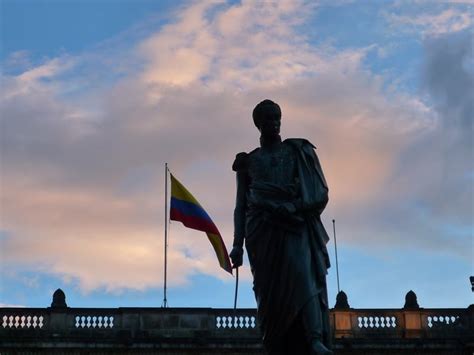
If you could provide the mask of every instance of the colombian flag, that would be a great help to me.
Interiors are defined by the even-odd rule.
[[[232,274],[232,269],[229,257],[226,248],[219,231],[209,216],[206,212],[188,190],[170,173],[171,181],[171,193],[170,216],[170,220],[181,221],[186,227],[205,232],[215,251],[221,267],[228,272]]]

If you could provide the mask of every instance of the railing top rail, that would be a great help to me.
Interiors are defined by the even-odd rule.
[[[74,312],[94,312],[98,311],[117,312],[125,312],[123,311],[141,312],[180,313],[186,312],[192,314],[199,313],[215,313],[224,312],[229,313],[234,312],[234,308],[189,307],[169,307],[165,308],[161,307],[79,307],[54,308],[48,307],[43,308],[37,307],[0,307],[0,312],[54,312],[58,311],[67,313]],[[470,310],[470,307],[464,308],[420,308],[416,309],[392,308],[359,308],[339,309],[333,308],[329,310],[332,312],[373,313],[400,312],[410,311],[424,313],[451,312],[455,312],[462,313]],[[256,308],[237,308],[235,311],[239,313],[250,312],[256,312]]]
[[[421,312],[425,313],[426,312],[442,312],[446,311],[453,312],[463,312],[467,311],[470,307],[462,308],[425,308],[422,307],[418,308],[357,308],[341,309],[331,308],[330,311],[342,312],[346,311],[347,312],[354,312],[358,313],[363,312],[403,312],[408,311]]]
[[[405,310],[402,308],[353,308],[343,309],[331,308],[330,311],[333,312],[340,312],[342,311],[359,313],[360,312],[401,312]]]
[[[169,307],[165,308],[161,307],[129,307],[107,308],[85,308],[81,307],[76,308],[71,307],[67,308],[68,312],[76,311],[85,312],[107,311],[112,312],[117,312],[121,313],[126,312],[134,312],[141,313],[145,312],[154,313],[176,313],[201,314],[208,313],[206,314],[227,313],[234,312],[232,308],[220,308],[198,307]],[[256,308],[238,308],[234,311],[238,313],[246,313],[244,312],[252,313],[256,312]]]
[[[212,308],[212,311],[215,312],[232,312],[235,310],[232,308]],[[255,312],[258,310],[255,308],[237,308],[236,311],[239,312]]]
[[[52,309],[51,308],[27,307],[0,307],[0,312],[45,312],[46,312]]]

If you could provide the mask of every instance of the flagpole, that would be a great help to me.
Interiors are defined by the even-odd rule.
[[[167,296],[167,258],[168,236],[168,166],[166,162],[165,165],[165,228],[164,251],[164,296],[162,305],[163,309],[168,307]]]
[[[335,219],[332,220],[333,224],[333,228],[335,247],[336,267],[337,279],[338,294],[340,291],[339,274],[338,261],[337,244],[336,234],[335,223]]]

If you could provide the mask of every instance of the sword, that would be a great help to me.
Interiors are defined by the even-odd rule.
[[[239,275],[239,269],[237,266],[236,271],[236,281],[235,288],[234,305],[234,327],[237,328],[237,320],[236,316],[237,304],[238,291]]]

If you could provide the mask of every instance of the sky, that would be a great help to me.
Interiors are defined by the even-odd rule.
[[[337,291],[336,268],[332,220],[336,220],[340,284],[353,308],[402,308],[406,292],[414,290],[421,308],[464,308],[474,303],[468,276],[474,275],[474,126],[473,1],[402,1],[298,0],[264,1],[35,0],[0,0],[0,27],[0,306],[49,307],[54,289],[63,289],[70,307],[158,307],[162,306],[165,214],[164,164],[188,188],[215,221],[230,252],[232,244],[235,177],[230,167],[237,153],[257,148],[259,136],[250,116],[255,104],[268,97],[280,104],[282,111],[282,137],[305,137],[315,145],[329,185],[331,199],[321,218],[331,238],[328,248],[332,262],[328,277],[330,307],[334,306]],[[169,233],[168,276],[168,306],[232,308],[235,279],[221,268],[204,233],[184,228],[179,222],[171,222]],[[256,307],[247,259],[240,271],[238,307]]]

